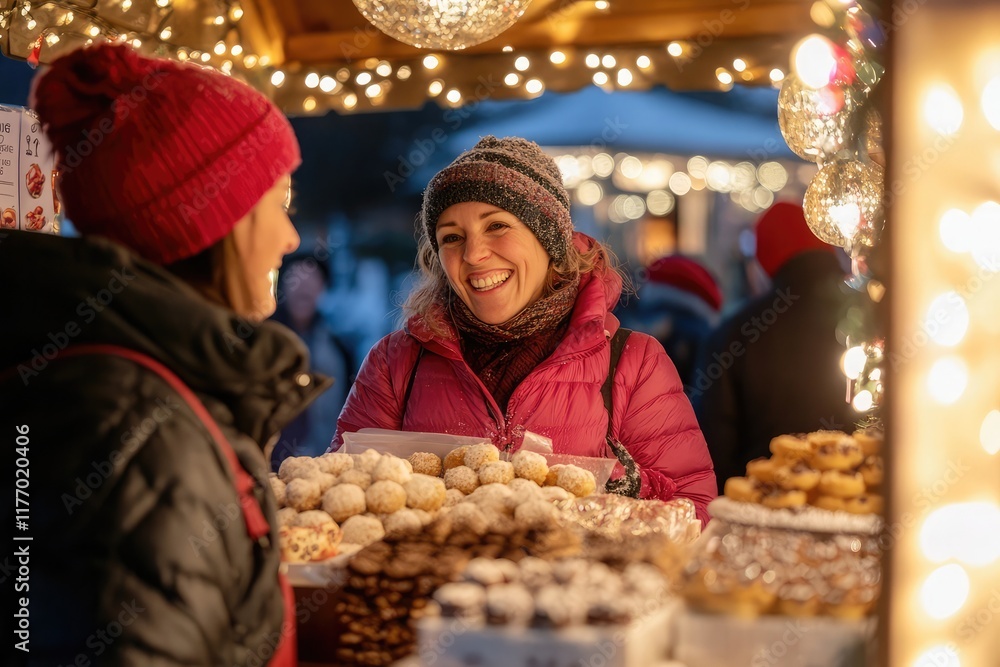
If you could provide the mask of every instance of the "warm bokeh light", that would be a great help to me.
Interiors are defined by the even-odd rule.
[[[592,78],[594,83],[599,86],[605,85],[610,81],[609,77],[606,72],[601,71],[595,73]]]
[[[984,88],[981,99],[981,104],[982,110],[989,124],[996,130],[1000,130],[1000,76],[992,79]]]
[[[920,549],[929,560],[940,563],[952,558],[973,566],[986,566],[1000,558],[1000,506],[985,502],[945,504],[930,514],[923,523],[920,534]]]
[[[431,97],[435,97],[440,94],[443,90],[444,85],[441,80],[433,80],[428,86],[428,93]]]
[[[460,102],[462,98],[461,92],[456,89],[451,89],[447,92],[446,97],[447,101],[453,104],[456,104]]]
[[[924,98],[923,117],[930,127],[940,134],[947,136],[956,134],[961,127],[964,117],[964,110],[961,102],[952,88],[942,83],[931,88]]]
[[[640,55],[636,60],[636,65],[641,69],[646,69],[650,67],[652,63],[650,58],[645,55]]]
[[[732,84],[734,80],[732,74],[723,68],[718,68],[716,71],[716,76],[719,82],[724,85],[727,86]]]
[[[596,205],[603,197],[603,190],[600,184],[589,180],[581,183],[576,192],[578,200],[581,204],[588,206]]]
[[[769,76],[770,80],[774,83],[779,83],[783,81],[785,77],[785,73],[781,69],[777,68],[774,68],[770,71]]]
[[[504,82],[507,86],[512,87],[517,85],[520,81],[520,76],[515,73],[509,73],[504,77]]]
[[[956,651],[953,647],[944,645],[939,645],[931,648],[921,654],[913,664],[912,667],[961,667],[961,662]]]
[[[329,76],[324,76],[320,79],[319,86],[320,90],[324,92],[329,93],[333,91],[338,85],[336,81],[333,77]]]
[[[619,86],[625,87],[629,86],[633,80],[633,75],[629,69],[623,68],[618,71],[617,76],[617,81]]]
[[[431,54],[424,57],[423,62],[424,68],[431,70],[436,69],[440,63],[440,59],[435,55]]]
[[[586,56],[585,60],[585,64],[590,68],[597,68],[600,64],[600,57],[596,54],[591,53]]]
[[[971,214],[972,244],[972,255],[978,266],[991,271],[1000,271],[1000,204],[994,201],[987,201],[976,208]]]
[[[960,253],[968,252],[972,249],[973,233],[970,215],[959,209],[953,208],[946,211],[942,216],[939,223],[939,232],[941,240],[945,247],[953,252]]]
[[[872,394],[869,390],[862,390],[856,395],[852,401],[852,405],[855,410],[859,412],[866,412],[872,408],[874,404],[874,398]]]
[[[968,598],[971,585],[968,575],[962,566],[955,564],[948,564],[937,569],[928,576],[921,589],[921,601],[925,612],[933,618],[940,620],[952,616],[962,607]]]
[[[672,42],[668,45],[667,50],[668,54],[674,57],[680,57],[683,53],[683,46],[678,42]]]
[[[676,172],[671,175],[668,186],[675,195],[681,196],[687,194],[691,189],[691,179],[685,172]]]
[[[554,64],[559,65],[565,63],[567,59],[565,54],[561,51],[553,51],[550,55],[550,61]]]
[[[829,85],[837,71],[837,59],[833,45],[830,40],[820,35],[813,34],[807,37],[798,43],[793,51],[792,58],[795,72],[800,81],[806,86],[813,89],[819,89]]]
[[[543,82],[539,79],[529,79],[525,84],[525,90],[530,94],[534,95],[539,94],[544,90],[544,86]]]
[[[368,72],[360,72],[355,79],[357,84],[361,86],[365,86],[371,83],[373,76]]]
[[[1000,410],[994,409],[986,415],[980,428],[980,442],[984,450],[990,455],[994,455],[1000,452]]]
[[[936,343],[943,346],[952,347],[960,343],[967,333],[970,323],[970,314],[965,300],[955,291],[950,291],[935,298],[930,305],[924,323],[924,328],[930,338]]]
[[[849,349],[842,355],[841,366],[844,373],[849,379],[856,380],[863,371],[867,361],[867,354],[862,346],[854,346]]]
[[[931,368],[927,378],[927,387],[932,397],[941,404],[951,404],[957,401],[965,391],[968,381],[968,370],[964,361],[957,357],[952,356],[938,360]]]
[[[284,83],[285,79],[285,74],[280,70],[276,70],[272,73],[270,81],[272,85],[276,87],[280,87]]]
[[[526,70],[530,67],[530,60],[525,56],[520,56],[515,60],[514,65],[515,69],[522,72]]]
[[[606,68],[611,68],[615,67],[617,63],[616,58],[612,55],[609,54],[602,57],[601,64]]]

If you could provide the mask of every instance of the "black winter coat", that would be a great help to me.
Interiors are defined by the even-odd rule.
[[[230,665],[265,664],[279,639],[284,607],[276,576],[279,564],[275,500],[269,488],[262,446],[330,383],[307,373],[307,351],[287,329],[271,322],[255,327],[208,301],[167,272],[105,241],[61,238],[27,232],[10,232],[0,242],[0,313],[3,318],[0,369],[13,369],[1,381],[5,459],[12,461],[16,424],[28,427],[30,513],[27,530],[30,565],[30,576],[5,605],[30,600],[29,654],[17,649],[15,609],[3,611],[5,664]],[[255,493],[271,526],[271,535],[255,543],[248,536],[226,461],[198,418],[158,375],[133,362],[106,355],[53,359],[62,348],[79,343],[112,343],[146,353],[176,373],[201,399],[257,483]],[[14,492],[5,492],[0,504],[6,525],[15,525]]]
[[[837,328],[852,300],[836,257],[828,253],[812,251],[796,256],[781,267],[774,277],[771,291],[749,302],[720,325],[707,340],[692,382],[691,399],[714,462],[720,494],[728,477],[744,475],[746,462],[758,457],[769,457],[769,441],[777,435],[827,429],[852,430],[859,416],[845,400],[846,382],[839,363],[846,348],[837,339]]]

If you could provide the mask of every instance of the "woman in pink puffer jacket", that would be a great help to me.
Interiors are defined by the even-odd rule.
[[[621,295],[622,283],[599,242],[573,231],[568,196],[555,163],[536,144],[522,139],[486,137],[433,178],[424,194],[419,259],[423,280],[407,301],[407,327],[380,340],[365,359],[338,422],[336,444],[344,433],[368,427],[489,437],[501,450],[519,449],[525,430],[552,438],[555,452],[596,457],[619,455],[627,472],[613,485],[624,494],[664,500],[685,496],[695,503],[700,520],[707,521],[706,505],[716,494],[716,481],[707,447],[675,369],[660,344],[653,337],[634,331],[627,339],[612,382],[610,423],[601,390],[609,371],[612,338],[620,326],[611,311]]]

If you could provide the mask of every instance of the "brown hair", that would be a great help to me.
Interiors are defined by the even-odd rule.
[[[414,272],[418,277],[417,283],[402,306],[404,318],[423,316],[428,329],[435,335],[446,336],[448,332],[438,318],[431,316],[435,309],[444,305],[446,296],[451,289],[447,276],[429,237],[427,227],[417,218],[418,244]],[[581,252],[572,242],[568,244],[566,255],[558,264],[550,259],[548,274],[543,289],[542,298],[549,296],[565,283],[575,281],[582,275],[603,267],[618,274],[623,284],[623,292],[632,293],[631,279],[620,269],[618,259],[610,249],[599,241],[595,241],[593,247]]]
[[[219,241],[196,255],[180,260],[165,267],[169,271],[189,284],[211,302],[229,308],[241,316],[254,319],[253,300],[243,269],[243,264],[231,231]]]

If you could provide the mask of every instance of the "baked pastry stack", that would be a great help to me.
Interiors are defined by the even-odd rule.
[[[771,457],[755,459],[747,464],[747,476],[727,479],[723,494],[734,501],[758,503],[772,509],[797,509],[810,505],[821,509],[859,514],[881,514],[883,509],[882,485],[884,464],[881,456],[882,436],[877,432],[856,431],[852,436],[839,431],[818,431],[802,435],[780,435],[770,442]]]

